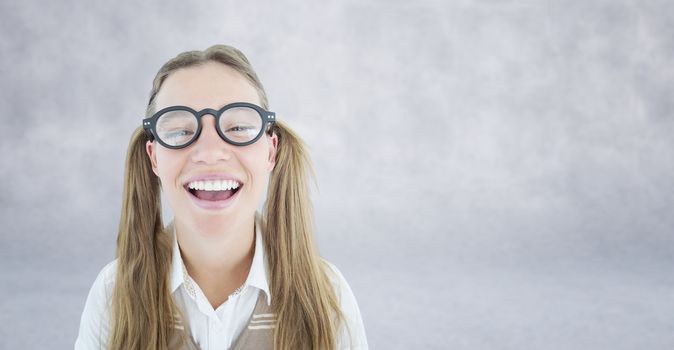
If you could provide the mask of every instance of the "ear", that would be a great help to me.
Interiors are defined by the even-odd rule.
[[[270,173],[274,168],[276,163],[276,154],[278,150],[278,137],[276,133],[273,133],[269,138],[269,152],[267,161],[268,163],[267,169]]]
[[[159,176],[158,173],[157,166],[156,153],[155,146],[154,142],[150,141],[146,141],[146,151],[150,159],[152,165],[152,169],[155,174],[155,175]]]

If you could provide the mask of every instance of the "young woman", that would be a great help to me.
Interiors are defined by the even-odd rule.
[[[204,51],[185,52],[164,64],[155,77],[144,121],[131,137],[126,162],[123,205],[117,242],[117,258],[102,269],[91,288],[83,312],[75,349],[294,349],[368,349],[365,332],[355,297],[339,270],[319,256],[313,240],[313,221],[308,185],[311,166],[301,139],[269,109],[266,94],[261,83],[246,57],[234,47],[216,45]],[[164,192],[175,218],[164,228],[161,215],[160,189]],[[267,194],[262,213],[258,212],[265,190]]]

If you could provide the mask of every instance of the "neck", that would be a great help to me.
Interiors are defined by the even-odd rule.
[[[240,220],[234,220],[226,225],[210,223],[204,226],[191,226],[175,221],[176,232],[182,259],[189,274],[204,292],[214,307],[225,301],[229,295],[245,281],[250,270],[254,253],[255,233],[255,216]]]

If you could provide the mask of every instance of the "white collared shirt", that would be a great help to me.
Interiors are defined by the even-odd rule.
[[[264,293],[268,304],[272,303],[269,288],[269,275],[263,240],[260,229],[260,214],[256,212],[254,257],[245,283],[215,310],[197,284],[187,273],[182,260],[175,231],[173,233],[173,255],[170,280],[170,287],[175,301],[181,308],[188,322],[193,338],[202,350],[228,349],[247,324],[257,301],[259,293]],[[110,330],[109,321],[110,300],[115,278],[117,260],[115,259],[103,268],[94,282],[89,292],[81,318],[79,331],[74,350],[105,349]],[[355,297],[340,271],[332,264],[327,262],[335,274],[330,277],[351,335],[349,340],[349,332],[342,326],[338,335],[338,349],[368,349],[363,323]]]

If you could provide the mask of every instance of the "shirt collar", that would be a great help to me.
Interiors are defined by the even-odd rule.
[[[261,215],[256,210],[255,215],[255,240],[254,255],[250,270],[246,280],[243,286],[253,286],[265,292],[269,306],[271,303],[271,296],[269,290],[267,260],[265,253],[263,238],[261,232]],[[179,248],[177,237],[175,230],[174,219],[166,227],[167,232],[172,235],[173,243],[173,250],[171,276],[171,292],[173,293],[185,282],[184,265]]]

